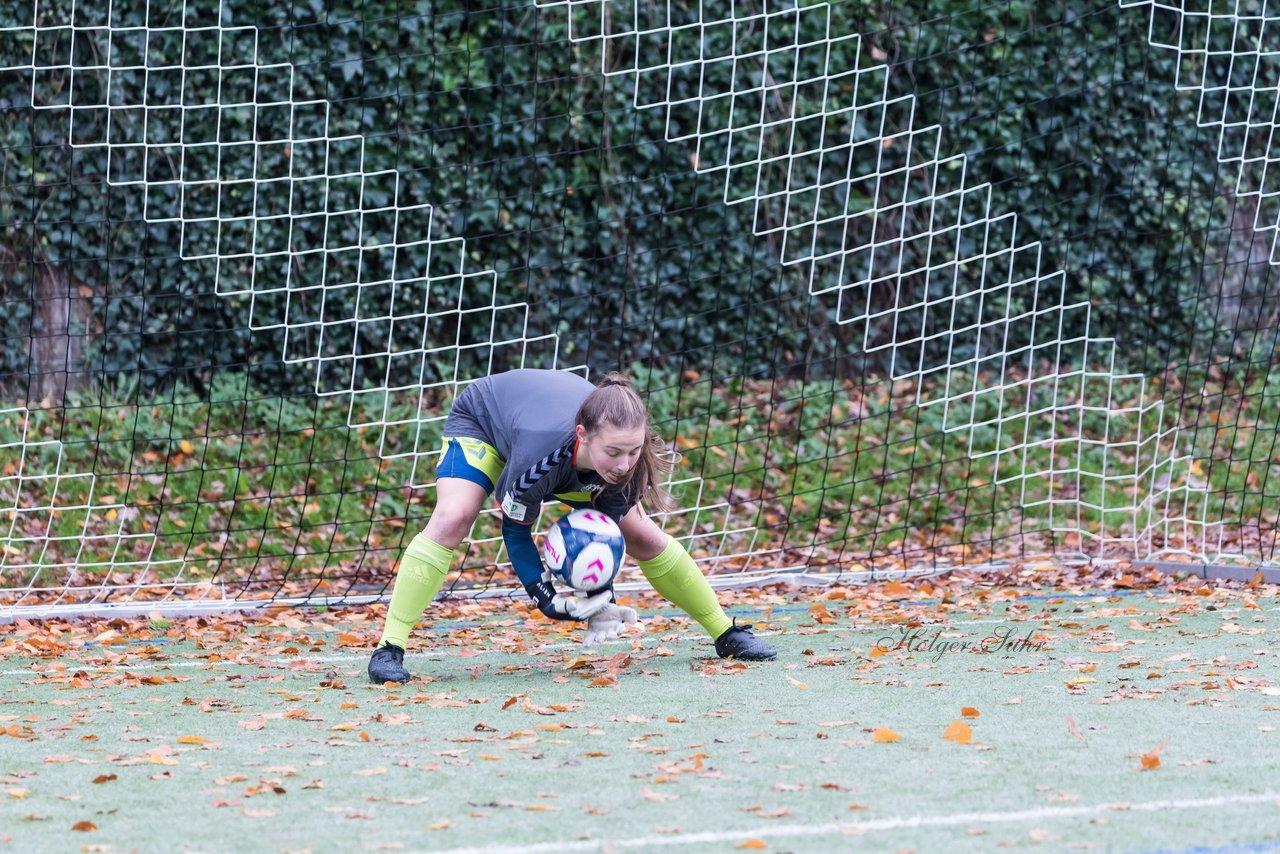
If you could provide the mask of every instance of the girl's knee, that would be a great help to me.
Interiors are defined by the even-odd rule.
[[[428,521],[423,533],[432,540],[447,548],[452,549],[457,548],[469,534],[475,520],[475,515],[437,508]]]

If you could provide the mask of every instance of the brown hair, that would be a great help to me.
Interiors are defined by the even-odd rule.
[[[663,485],[664,476],[673,469],[676,458],[650,423],[647,408],[627,376],[617,372],[610,372],[600,379],[595,390],[583,401],[575,417],[576,423],[582,425],[589,435],[606,425],[619,429],[633,429],[641,426],[645,428],[645,441],[639,459],[622,484],[635,490],[635,494],[650,507],[659,510],[671,510],[671,500]]]

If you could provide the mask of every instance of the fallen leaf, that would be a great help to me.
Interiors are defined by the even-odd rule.
[[[736,847],[741,849],[762,850],[766,850],[768,845],[760,839],[752,838],[739,843]]]
[[[809,687],[806,683],[796,679],[789,675],[786,676],[787,681],[797,688],[808,691]]]
[[[874,730],[872,737],[874,742],[881,743],[892,743],[900,740],[900,734],[893,730],[888,728],[881,727]]]
[[[374,776],[384,774],[387,772],[386,767],[379,766],[373,768],[356,770],[351,772],[352,774],[362,776]]]
[[[1072,717],[1066,715],[1065,720],[1068,732],[1073,737],[1077,738],[1087,745],[1087,740],[1083,733],[1078,728]]]
[[[118,778],[116,774],[113,773],[109,774],[103,774],[96,777],[92,780],[92,784],[99,784],[111,781],[117,780]]]
[[[962,707],[961,712],[962,717],[969,718],[975,718],[980,717],[980,713],[976,708],[965,706],[967,707]]]
[[[656,801],[668,801],[678,799],[679,795],[673,794],[656,792],[645,785],[642,789],[642,795],[645,800]]]
[[[972,728],[961,720],[956,720],[949,725],[944,732],[944,738],[959,744],[969,744],[972,739]]]
[[[208,739],[198,736],[182,736],[177,738],[177,743],[182,744],[205,744],[210,743]]]
[[[92,821],[83,820],[75,823],[71,828],[73,831],[88,832],[97,830],[97,827]]]
[[[1148,752],[1141,755],[1141,770],[1154,770],[1159,768],[1161,764],[1160,754],[1167,745],[1168,741],[1163,741]]]

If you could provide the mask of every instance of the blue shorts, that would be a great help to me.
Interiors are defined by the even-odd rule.
[[[495,448],[482,440],[470,437],[447,436],[442,439],[441,456],[436,469],[437,479],[445,477],[460,478],[481,486],[487,494],[492,494],[506,462]],[[591,495],[585,492],[555,494],[555,499],[572,507],[588,509],[592,508]]]

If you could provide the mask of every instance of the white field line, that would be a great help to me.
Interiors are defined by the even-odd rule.
[[[968,812],[934,816],[910,816],[861,821],[757,827],[750,830],[710,832],[592,840],[571,840],[523,845],[502,845],[445,849],[436,849],[436,854],[541,854],[545,852],[608,851],[625,848],[651,848],[732,842],[755,838],[804,837],[826,836],[835,834],[854,835],[883,831],[1067,819],[1094,816],[1105,813],[1127,812],[1144,813],[1185,810],[1196,810],[1270,803],[1280,807],[1280,792],[1265,792],[1258,794],[1227,795],[1205,798],[1107,803],[1084,806],[1048,807],[1014,811]]]
[[[223,660],[217,662],[197,661],[154,662],[97,666],[66,666],[70,671],[99,672],[113,672],[192,668],[214,669],[224,665],[237,665],[235,661]],[[368,660],[367,652],[351,655],[309,656],[302,655],[261,659],[264,664],[283,665],[304,661],[319,663],[337,663]],[[922,629],[960,630],[967,626],[1005,624],[1015,622],[1007,618],[992,618],[965,621],[961,623],[938,623],[921,625]],[[862,633],[881,632],[884,637],[892,637],[899,624],[869,624],[844,627],[837,630]],[[456,657],[452,653],[427,650],[407,654],[406,658],[411,664],[414,659],[441,660]],[[21,676],[48,672],[21,668],[0,671],[0,676]],[[537,649],[552,651],[580,648],[578,643],[555,643]],[[470,658],[487,655],[510,654],[504,649],[480,649],[465,657]],[[1224,618],[1237,614],[1244,613],[1244,609],[1224,609],[1213,613]],[[671,642],[677,643],[704,639],[701,634],[688,634]],[[631,644],[631,638],[623,637],[600,646],[621,646]],[[757,631],[757,635],[763,637],[776,636],[787,632]],[[1260,610],[1259,613],[1280,612],[1280,606]],[[1025,619],[1016,622],[1030,625],[1041,621]]]

